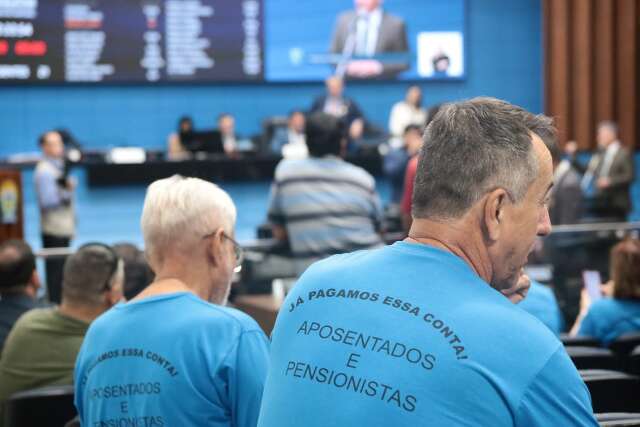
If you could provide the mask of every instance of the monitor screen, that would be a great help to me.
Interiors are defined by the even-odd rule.
[[[334,73],[353,79],[458,79],[464,77],[464,0],[327,0],[320,2],[292,0],[0,0],[0,83],[85,83],[234,82],[276,82],[319,81]]]

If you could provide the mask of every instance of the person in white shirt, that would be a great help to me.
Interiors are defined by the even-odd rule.
[[[402,140],[403,134],[408,125],[413,125],[424,126],[426,120],[427,114],[426,110],[422,107],[422,92],[419,86],[411,86],[408,89],[404,100],[396,103],[392,108],[389,119],[389,131],[391,135],[391,145],[395,148],[402,146]]]
[[[233,157],[237,154],[238,148],[237,137],[235,131],[235,120],[234,116],[228,113],[223,113],[218,116],[218,130],[220,133],[223,145],[224,151],[228,156]]]

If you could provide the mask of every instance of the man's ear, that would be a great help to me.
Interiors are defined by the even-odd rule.
[[[224,236],[224,230],[220,227],[212,236],[207,239],[207,244],[206,248],[208,260],[215,266],[222,265],[224,257],[223,250],[224,246],[223,246],[225,237]]]
[[[484,215],[484,228],[486,229],[488,238],[493,241],[497,241],[500,237],[505,214],[504,210],[508,196],[504,189],[499,188],[489,193],[485,196],[484,209],[483,211]]]
[[[41,287],[41,283],[38,272],[34,268],[34,270],[31,276],[29,283],[33,288],[37,290],[38,289]]]

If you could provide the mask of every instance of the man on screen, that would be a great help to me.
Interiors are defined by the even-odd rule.
[[[409,51],[405,24],[403,20],[382,10],[381,4],[383,0],[354,0],[355,10],[348,11],[341,14],[337,18],[331,43],[330,52],[356,58],[347,62],[344,68],[344,73],[347,77],[356,78],[369,78],[394,77],[399,73],[409,68],[408,60],[396,58],[389,62],[382,62],[374,57],[375,55],[392,53],[405,54]]]
[[[529,282],[521,272],[537,236],[549,234],[551,227],[546,203],[553,183],[551,157],[542,139],[553,133],[551,120],[494,98],[478,98],[443,106],[426,130],[413,193],[413,222],[407,238],[390,246],[331,257],[308,268],[285,300],[272,334],[271,365],[263,396],[259,427],[316,426],[550,426],[595,426],[589,393],[560,341],[545,326],[515,304],[525,297]]]

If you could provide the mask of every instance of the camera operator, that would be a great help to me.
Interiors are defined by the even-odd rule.
[[[39,139],[39,145],[43,155],[36,167],[35,174],[35,183],[40,215],[42,242],[43,248],[68,247],[75,230],[75,215],[73,203],[73,195],[75,187],[75,181],[68,177],[68,164],[65,160],[65,152],[63,140],[59,132],[55,131],[50,131],[43,134]],[[54,303],[59,303],[61,298],[61,291],[62,273],[64,262],[63,258],[46,260],[46,281],[49,300]]]

